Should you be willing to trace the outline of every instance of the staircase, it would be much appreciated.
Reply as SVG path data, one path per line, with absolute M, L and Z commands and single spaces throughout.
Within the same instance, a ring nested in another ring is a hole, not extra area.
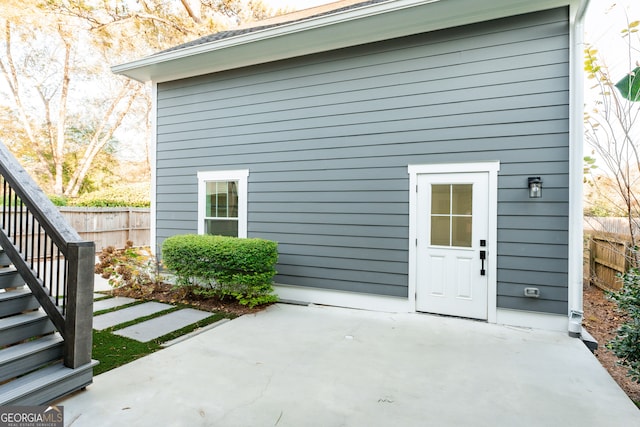
M 4 146 L 0 145 L 0 234 L 0 405 L 42 405 L 50 403 L 91 383 L 95 361 L 91 361 L 92 331 L 93 270 L 95 251 L 93 242 L 83 242 Z

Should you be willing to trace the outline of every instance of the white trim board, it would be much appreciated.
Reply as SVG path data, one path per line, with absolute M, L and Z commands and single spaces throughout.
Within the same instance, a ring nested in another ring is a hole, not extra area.
M 406 298 L 366 294 L 356 293 L 343 291 L 287 285 L 275 284 L 274 289 L 280 300 L 304 304 L 318 304 L 349 308 L 386 312 L 410 312 L 408 302 Z
M 581 2 L 577 10 L 572 13 L 577 18 L 571 22 L 570 31 L 570 92 L 569 115 L 570 126 L 569 131 L 569 190 L 568 267 L 568 315 L 571 316 L 571 312 L 583 313 L 583 228 L 582 224 L 583 210 L 583 146 L 584 126 L 583 116 L 584 94 L 584 75 L 582 59 L 584 47 L 584 16 L 589 1 L 585 3 Z
M 316 304 L 355 309 L 361 309 L 381 312 L 398 313 L 408 313 L 415 312 L 407 298 L 355 293 L 351 292 L 277 284 L 273 288 L 281 301 L 302 304 Z M 568 317 L 562 315 L 505 309 L 499 308 L 496 312 L 496 319 L 494 323 L 503 325 L 555 331 L 566 332 L 568 327 Z M 430 313 L 423 313 L 429 316 Z
M 157 83 L 153 82 L 151 85 L 151 105 L 152 111 L 150 124 L 151 128 L 149 155 L 150 170 L 151 175 L 150 202 L 150 238 L 149 242 L 151 253 L 157 257 L 160 253 L 162 249 L 158 246 L 157 239 L 157 113 Z

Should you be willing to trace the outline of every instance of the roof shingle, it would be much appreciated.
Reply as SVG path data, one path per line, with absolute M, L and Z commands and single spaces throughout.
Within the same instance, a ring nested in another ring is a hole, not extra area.
M 300 13 L 293 13 L 290 20 L 280 20 L 277 22 L 269 23 L 272 19 L 255 22 L 255 26 L 218 32 L 197 39 L 162 51 L 157 53 L 166 53 L 213 42 L 262 30 L 308 20 L 316 18 L 335 14 L 379 3 L 388 2 L 391 0 L 376 0 L 360 1 L 355 3 L 352 1 L 342 1 L 334 3 L 335 7 L 326 11 L 326 7 L 322 8 L 311 8 L 306 10 L 308 14 L 303 13 L 306 11 L 300 11 Z M 260 26 L 261 22 L 267 23 Z M 283 15 L 284 19 L 288 15 Z

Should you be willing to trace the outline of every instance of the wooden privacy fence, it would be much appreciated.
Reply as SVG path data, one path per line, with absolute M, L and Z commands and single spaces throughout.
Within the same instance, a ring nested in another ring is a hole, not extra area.
M 584 280 L 606 290 L 619 290 L 623 283 L 618 276 L 629 270 L 632 266 L 633 255 L 629 224 L 628 218 L 608 217 L 584 217 L 583 222 L 584 233 L 583 270 Z M 634 221 L 633 227 L 636 235 L 640 235 L 639 221 Z
M 132 241 L 135 246 L 150 246 L 150 210 L 146 208 L 96 208 L 74 207 L 59 207 L 60 212 L 84 240 L 94 241 L 96 250 L 99 251 L 106 247 L 111 246 L 118 248 L 123 248 L 127 241 Z
M 585 244 L 583 253 L 584 269 L 584 279 L 601 288 L 607 290 L 620 290 L 622 283 L 618 275 L 626 272 L 631 266 L 630 260 L 632 259 L 631 247 L 631 243 L 627 236 L 616 234 L 585 230 Z

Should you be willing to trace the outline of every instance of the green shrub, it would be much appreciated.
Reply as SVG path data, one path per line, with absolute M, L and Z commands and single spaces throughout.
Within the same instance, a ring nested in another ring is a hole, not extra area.
M 198 285 L 202 288 L 195 288 L 196 293 L 219 297 L 233 296 L 242 304 L 250 307 L 276 301 L 277 297 L 273 293 L 273 278 L 276 273 L 275 266 L 278 256 L 276 242 L 262 239 L 246 239 L 230 237 L 191 234 L 174 236 L 166 239 L 162 246 L 163 264 L 176 275 L 178 285 Z
M 129 184 L 127 185 L 115 186 L 110 188 L 89 193 L 83 194 L 77 198 L 69 201 L 69 204 L 73 206 L 90 207 L 150 207 L 150 189 L 148 184 Z
M 56 206 L 67 206 L 68 202 L 68 199 L 64 196 L 53 195 L 49 195 L 49 200 Z
M 619 309 L 626 315 L 627 319 L 618 329 L 616 337 L 606 345 L 618 358 L 620 364 L 627 367 L 628 371 L 627 373 L 633 381 L 640 383 L 640 272 L 637 268 L 633 268 L 623 275 L 622 274 L 623 285 L 620 291 L 611 293 L 610 296 L 617 304 Z

